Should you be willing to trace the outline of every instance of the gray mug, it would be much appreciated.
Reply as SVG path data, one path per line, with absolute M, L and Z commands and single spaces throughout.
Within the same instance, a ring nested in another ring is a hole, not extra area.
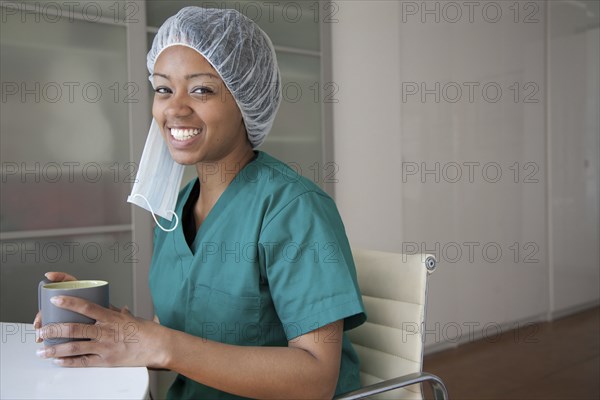
M 81 314 L 58 307 L 51 303 L 50 299 L 55 296 L 70 296 L 82 298 L 107 308 L 109 307 L 109 286 L 108 282 L 99 280 L 87 280 L 75 281 L 53 282 L 46 280 L 42 280 L 38 286 L 38 303 L 42 316 L 42 322 L 44 326 L 52 324 L 48 329 L 57 333 L 61 328 L 60 323 L 75 323 L 94 324 L 96 321 Z M 62 338 L 56 339 L 45 339 L 44 344 L 49 346 L 82 339 Z

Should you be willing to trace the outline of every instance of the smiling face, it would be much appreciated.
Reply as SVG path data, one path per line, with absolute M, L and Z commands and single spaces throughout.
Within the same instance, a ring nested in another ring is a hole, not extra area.
M 185 46 L 174 45 L 165 49 L 156 60 L 153 76 L 155 91 L 152 113 L 160 128 L 171 155 L 177 163 L 187 165 L 219 162 L 236 163 L 253 149 L 248 140 L 241 113 L 233 97 L 215 70 L 205 58 L 194 50 Z

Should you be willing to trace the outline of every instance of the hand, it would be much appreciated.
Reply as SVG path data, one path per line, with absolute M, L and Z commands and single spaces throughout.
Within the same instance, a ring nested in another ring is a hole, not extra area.
M 78 280 L 73 276 L 63 272 L 48 272 L 44 275 L 47 279 L 53 282 L 72 281 Z M 33 324 L 34 328 L 37 329 L 41 328 L 42 324 L 42 316 L 39 310 L 34 319 Z M 43 339 L 36 337 L 36 342 L 40 343 Z
M 45 348 L 38 351 L 39 356 L 45 358 L 54 358 L 55 363 L 62 366 L 71 367 L 143 366 L 147 367 L 160 368 L 166 361 L 166 347 L 164 341 L 168 334 L 169 330 L 152 321 L 135 318 L 126 307 L 120 310 L 108 309 L 80 298 L 67 296 L 58 296 L 53 298 L 55 305 L 87 316 L 97 321 L 95 324 L 68 323 L 48 325 L 39 330 L 38 335 L 43 339 L 64 338 L 91 339 L 87 341 L 74 341 Z

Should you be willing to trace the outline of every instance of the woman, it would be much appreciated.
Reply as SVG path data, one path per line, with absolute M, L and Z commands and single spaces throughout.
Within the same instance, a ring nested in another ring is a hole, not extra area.
M 256 24 L 235 11 L 187 7 L 166 21 L 159 30 L 148 55 L 148 66 L 155 93 L 152 126 L 130 200 L 164 217 L 157 225 L 149 280 L 156 316 L 154 321 L 136 319 L 126 310 L 109 310 L 73 297 L 56 298 L 58 306 L 79 312 L 97 320 L 94 330 L 70 323 L 62 336 L 96 339 L 54 346 L 40 352 L 42 357 L 51 357 L 62 366 L 143 366 L 173 370 L 179 374 L 169 391 L 169 398 L 327 398 L 359 387 L 358 360 L 344 331 L 360 325 L 365 318 L 352 257 L 341 219 L 331 198 L 312 183 L 266 153 L 255 150 L 271 128 L 281 98 L 279 74 L 272 43 Z M 198 176 L 179 192 L 175 205 L 171 200 L 179 187 L 181 165 L 195 165 Z M 75 279 L 63 273 L 48 273 L 49 280 Z M 135 332 L 114 332 L 115 327 L 131 327 L 135 321 Z M 166 229 L 170 216 L 175 215 L 174 227 Z M 42 339 L 53 330 L 41 328 Z

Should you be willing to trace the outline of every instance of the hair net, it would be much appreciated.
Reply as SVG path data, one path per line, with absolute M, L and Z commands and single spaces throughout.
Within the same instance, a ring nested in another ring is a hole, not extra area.
M 147 64 L 151 82 L 156 60 L 164 49 L 173 45 L 185 45 L 196 50 L 214 67 L 235 99 L 243 117 L 248 137 L 254 149 L 262 143 L 271 128 L 281 101 L 280 76 L 274 48 L 268 36 L 250 19 L 235 10 L 223 9 L 212 9 L 190 6 L 182 9 L 175 15 L 167 19 L 160 28 L 154 39 L 152 47 L 147 56 Z

